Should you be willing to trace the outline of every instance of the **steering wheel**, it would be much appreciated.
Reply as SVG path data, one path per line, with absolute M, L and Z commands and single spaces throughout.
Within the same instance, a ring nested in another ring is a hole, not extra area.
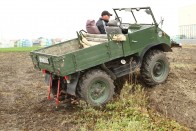
M 117 20 L 119 23 L 119 25 L 118 25 L 121 29 L 123 34 L 127 34 L 128 32 L 128 30 L 123 28 L 121 25 L 122 21 L 122 18 L 120 17 L 116 17 L 115 20 Z

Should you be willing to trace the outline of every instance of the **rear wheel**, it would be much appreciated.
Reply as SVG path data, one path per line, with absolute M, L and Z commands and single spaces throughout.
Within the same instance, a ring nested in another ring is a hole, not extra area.
M 141 74 L 142 78 L 147 85 L 152 86 L 165 82 L 169 73 L 169 63 L 165 53 L 163 51 L 157 50 L 150 50 L 145 56 L 142 65 L 141 70 Z
M 96 69 L 88 72 L 81 78 L 80 83 L 81 94 L 85 101 L 91 105 L 92 106 L 101 106 L 105 104 L 110 100 L 111 100 L 114 94 L 114 86 L 113 81 L 110 76 L 103 71 L 101 70 Z

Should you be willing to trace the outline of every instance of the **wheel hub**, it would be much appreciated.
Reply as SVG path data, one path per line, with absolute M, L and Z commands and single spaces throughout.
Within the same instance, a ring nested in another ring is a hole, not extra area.
M 105 88 L 106 88 L 105 83 L 101 82 L 96 82 L 94 83 L 93 84 L 91 89 L 91 93 L 90 94 L 93 100 L 97 100 L 103 96 L 104 96 Z
M 155 77 L 157 77 L 161 76 L 164 72 L 165 69 L 164 66 L 163 62 L 159 61 L 157 61 L 153 69 L 153 73 Z

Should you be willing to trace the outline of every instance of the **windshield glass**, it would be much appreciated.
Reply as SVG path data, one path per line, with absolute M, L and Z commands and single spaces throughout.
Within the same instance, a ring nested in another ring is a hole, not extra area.
M 139 24 L 154 24 L 154 22 L 151 15 L 146 13 L 145 9 L 140 9 L 138 12 L 136 9 L 126 8 L 128 9 L 119 10 L 115 10 L 116 14 L 117 12 L 117 17 L 120 17 L 120 21 L 123 23 L 136 24 L 136 23 Z M 134 18 L 135 15 L 135 20 Z

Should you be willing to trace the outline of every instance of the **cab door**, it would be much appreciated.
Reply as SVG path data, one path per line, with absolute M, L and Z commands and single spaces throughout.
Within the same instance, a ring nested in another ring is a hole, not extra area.
M 153 27 L 149 27 L 151 28 L 142 29 L 144 30 L 139 30 L 134 32 L 130 32 L 128 35 L 129 42 L 127 42 L 125 43 L 123 48 L 124 50 L 124 56 L 126 56 L 140 52 L 141 50 L 149 44 L 152 44 L 153 43 L 155 39 L 154 35 L 155 31 L 155 28 Z

